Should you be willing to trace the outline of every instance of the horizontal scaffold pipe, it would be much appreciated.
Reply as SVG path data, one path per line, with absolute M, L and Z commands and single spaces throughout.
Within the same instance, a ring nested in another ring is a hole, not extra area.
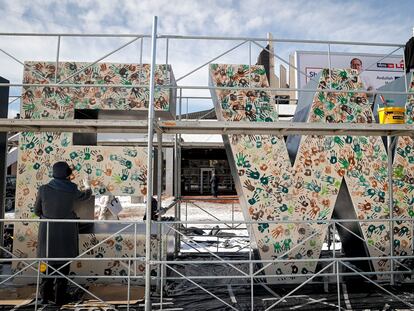
M 239 134 L 268 135 L 312 135 L 321 136 L 325 135 L 362 136 L 412 136 L 414 133 L 414 125 L 410 124 L 388 124 L 366 123 L 313 123 L 282 121 L 272 122 L 251 122 L 213 121 L 215 120 L 177 121 L 172 120 L 170 121 L 154 121 L 155 125 L 154 128 L 156 132 L 161 132 L 165 134 Z M 148 124 L 146 120 L 86 120 L 48 120 L 26 119 L 6 119 L 0 119 L 0 132 L 54 132 L 59 133 L 63 132 L 86 133 L 147 133 Z
M 147 133 L 148 128 L 148 124 L 147 120 L 88 120 L 63 120 L 17 119 L 0 119 L 0 132 L 16 131 L 31 132 L 55 132 L 94 133 Z
M 341 93 L 358 93 L 370 95 L 380 94 L 385 95 L 412 95 L 413 92 L 402 91 L 364 90 L 347 90 L 341 89 L 319 88 L 312 89 L 294 88 L 280 88 L 260 87 L 238 86 L 216 86 L 194 85 L 157 85 L 156 88 L 171 89 L 180 89 L 203 90 L 227 90 L 231 91 L 244 90 L 250 90 L 274 92 L 278 91 L 283 92 L 293 91 L 296 92 L 306 92 Z M 149 88 L 149 85 L 137 84 L 87 84 L 65 83 L 54 83 L 1 83 L 0 88 L 3 87 L 59 87 L 63 88 L 67 87 L 76 88 L 98 88 L 102 87 L 109 88 Z
M 26 36 L 35 37 L 89 37 L 103 37 L 101 38 L 110 37 L 116 37 L 120 38 L 125 37 L 129 38 L 138 37 L 150 38 L 152 36 L 148 34 L 114 34 L 92 33 L 87 34 L 83 33 L 6 33 L 0 32 L 0 36 L 23 37 L 28 37 Z
M 191 276 L 163 277 L 164 280 L 181 280 L 186 279 L 197 280 L 220 279 L 260 279 L 282 278 L 284 279 L 288 277 L 293 278 L 298 278 L 302 277 L 309 278 L 316 274 L 283 274 L 279 275 L 275 274 L 267 274 L 265 275 L 261 274 L 259 275 L 211 275 Z M 407 271 L 389 271 L 385 272 L 340 272 L 338 273 L 334 272 L 318 273 L 318 276 L 322 277 L 339 275 L 340 276 L 363 276 L 394 275 L 403 275 L 407 274 Z M 137 280 L 144 279 L 144 275 L 132 275 L 128 276 L 114 275 L 93 275 L 93 279 L 126 279 Z M 54 274 L 49 274 L 49 276 L 43 274 L 41 278 L 66 279 L 66 276 L 61 276 Z M 17 279 L 33 279 L 34 275 L 26 275 L 12 275 Z M 72 278 L 77 279 L 91 279 L 91 275 L 71 275 Z M 389 283 L 389 280 L 379 280 L 375 283 Z M 152 281 L 160 278 L 157 276 L 151 276 Z M 315 281 L 311 284 L 326 283 L 322 281 Z M 13 276 L 8 274 L 0 276 L 4 278 Z M 227 284 L 216 284 L 213 286 L 227 286 Z M 408 281 L 409 285 L 412 282 Z M 240 285 L 246 285 L 245 283 Z
M 355 261 L 384 260 L 403 260 L 414 259 L 414 255 L 408 256 L 383 256 L 361 257 L 348 257 L 314 258 L 286 258 L 241 260 L 239 259 L 206 260 L 153 260 L 149 261 L 154 265 L 159 264 L 175 264 L 179 265 L 190 264 L 223 264 L 232 263 L 236 264 L 259 263 L 274 263 L 279 262 L 283 263 L 294 262 L 298 263 L 301 262 L 324 262 L 328 263 L 332 262 Z M 12 258 L 0 258 L 0 262 L 17 261 L 24 261 L 28 262 L 33 261 L 103 261 L 110 261 L 114 260 L 121 261 L 141 261 L 145 260 L 145 257 L 109 257 L 58 257 L 54 258 L 50 257 L 44 258 L 39 257 L 29 258 L 20 258 L 16 257 Z M 327 251 L 328 253 L 332 253 L 332 251 Z
M 235 37 L 225 36 L 178 35 L 171 34 L 160 34 L 156 36 L 159 39 L 194 40 L 240 41 L 243 40 L 263 42 L 267 42 L 269 41 L 283 43 L 292 43 L 315 44 L 347 45 L 364 46 L 400 47 L 404 47 L 406 45 L 402 43 L 367 42 L 353 41 L 339 41 L 321 40 L 299 39 L 280 38 L 252 37 L 243 37 L 239 36 Z M 103 37 L 101 38 L 110 37 L 129 37 L 127 38 L 138 37 L 151 38 L 151 34 L 132 34 L 118 33 L 120 34 L 112 33 L 58 33 L 22 33 L 14 32 L 16 33 L 0 32 L 0 36 L 23 37 L 58 37 L 56 36 L 65 37 Z
M 272 122 L 241 122 L 222 121 L 199 120 L 195 121 L 162 121 L 158 123 L 162 132 L 168 134 L 252 134 L 289 135 L 293 134 L 306 135 L 327 135 L 372 136 L 409 136 L 413 135 L 414 126 L 407 124 L 396 124 L 358 123 L 312 123 L 284 121 Z
M 323 225 L 340 223 L 345 222 L 368 223 L 374 223 L 378 222 L 382 223 L 387 222 L 410 222 L 414 223 L 414 218 L 406 218 L 396 217 L 394 218 L 390 218 L 382 219 L 384 218 L 370 219 L 326 219 L 322 220 L 314 219 L 304 220 L 300 219 L 280 220 L 266 220 L 265 223 L 290 224 L 316 224 Z M 41 222 L 60 223 L 89 223 L 102 224 L 115 223 L 119 225 L 141 224 L 145 224 L 146 222 L 138 220 L 101 220 L 79 219 L 44 219 L 36 218 L 38 219 L 29 218 L 27 219 L 0 219 L 0 222 L 11 223 L 27 223 L 32 222 L 37 223 Z M 244 220 L 216 220 L 212 221 L 150 221 L 154 224 L 164 224 L 168 225 L 181 224 L 192 224 L 197 225 L 212 224 L 210 225 L 231 223 L 238 224 L 254 224 L 263 223 L 263 220 L 252 220 L 248 221 Z M 233 230 L 236 228 L 219 228 L 222 230 Z

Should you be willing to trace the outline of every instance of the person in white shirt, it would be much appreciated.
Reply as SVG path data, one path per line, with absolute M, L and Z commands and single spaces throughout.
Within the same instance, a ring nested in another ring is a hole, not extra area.
M 372 83 L 366 73 L 362 68 L 362 61 L 358 58 L 353 58 L 350 62 L 350 67 L 353 69 L 357 70 L 359 74 L 359 76 L 367 91 L 372 91 L 374 88 Z

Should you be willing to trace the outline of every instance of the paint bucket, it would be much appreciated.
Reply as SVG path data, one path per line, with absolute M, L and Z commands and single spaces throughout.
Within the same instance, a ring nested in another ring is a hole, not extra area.
M 382 124 L 404 124 L 405 122 L 404 117 L 405 119 L 405 108 L 399 107 L 384 107 L 378 109 L 379 123 Z

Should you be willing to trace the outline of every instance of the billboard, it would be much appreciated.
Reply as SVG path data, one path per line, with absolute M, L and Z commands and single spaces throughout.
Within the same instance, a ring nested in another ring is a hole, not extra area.
M 330 68 L 351 68 L 351 62 L 354 58 L 359 60 L 353 60 L 354 70 L 357 65 L 361 72 L 360 76 L 366 87 L 369 90 L 377 89 L 385 84 L 389 83 L 400 77 L 404 74 L 403 55 L 395 55 L 387 56 L 383 54 L 345 53 L 338 53 L 330 52 Z M 316 76 L 322 68 L 329 68 L 328 52 L 295 51 L 295 66 L 300 70 L 295 72 L 295 81 L 298 89 L 303 88 L 309 80 Z

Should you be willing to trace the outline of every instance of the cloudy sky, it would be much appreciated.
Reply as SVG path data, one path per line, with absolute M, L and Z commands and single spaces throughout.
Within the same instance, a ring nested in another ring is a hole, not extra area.
M 159 34 L 266 37 L 267 32 L 272 33 L 274 38 L 278 38 L 404 43 L 412 36 L 414 5 L 413 0 L 389 1 L 334 1 L 282 0 L 264 1 L 260 0 L 242 1 L 216 0 L 187 1 L 159 0 L 141 1 L 77 0 L 73 1 L 65 0 L 0 0 L 1 15 L 0 28 L 3 33 L 27 32 L 32 33 L 83 33 L 150 34 L 153 15 L 159 16 Z M 180 77 L 240 42 L 207 41 L 193 40 L 174 40 L 169 43 L 169 61 L 172 65 L 176 77 Z M 0 49 L 12 55 L 20 61 L 31 60 L 56 60 L 57 39 L 53 37 L 22 37 L 0 36 Z M 121 38 L 62 38 L 60 60 L 93 61 L 120 46 L 131 39 Z M 2 52 L 0 59 L 1 75 L 14 82 L 21 83 L 23 66 Z M 140 40 L 105 60 L 117 62 L 139 62 L 141 41 Z M 285 59 L 296 50 L 310 50 L 327 51 L 327 45 L 276 44 L 276 52 Z M 249 63 L 248 45 L 244 45 L 216 61 L 224 63 Z M 207 85 L 207 69 L 203 69 L 180 81 L 181 85 Z M 342 46 L 332 46 L 333 51 L 389 53 L 392 49 L 382 48 Z M 157 57 L 159 63 L 165 62 L 166 50 L 165 40 L 159 40 Z M 145 62 L 149 61 L 149 41 L 144 39 L 143 58 Z M 203 104 L 197 101 L 190 110 L 207 108 L 211 104 L 207 101 Z M 259 50 L 258 46 L 252 46 L 252 62 L 255 62 Z M 18 110 L 18 100 L 10 106 L 12 115 Z M 19 88 L 13 88 L 10 93 L 17 96 L 20 92 Z M 186 94 L 209 95 L 206 92 L 186 92 Z

